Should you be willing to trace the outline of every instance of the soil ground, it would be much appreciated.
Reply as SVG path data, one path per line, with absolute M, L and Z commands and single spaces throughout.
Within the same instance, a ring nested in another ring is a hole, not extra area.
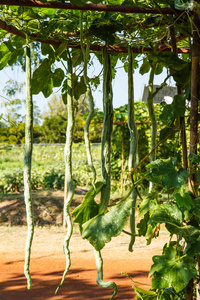
M 1 222 L 0 231 L 0 300 L 27 300 L 32 299 L 41 300 L 48 299 L 59 300 L 63 299 L 76 300 L 98 299 L 99 300 L 110 299 L 113 289 L 102 289 L 97 286 L 96 281 L 96 268 L 92 246 L 86 240 L 82 240 L 78 232 L 78 227 L 75 228 L 70 244 L 72 265 L 67 275 L 64 283 L 56 296 L 54 293 L 61 280 L 65 265 L 65 257 L 62 248 L 66 229 L 61 226 L 55 226 L 54 221 L 52 226 L 47 226 L 44 221 L 45 226 L 39 225 L 35 227 L 35 234 L 32 249 L 31 262 L 30 269 L 32 277 L 32 289 L 27 291 L 26 284 L 26 280 L 23 273 L 24 263 L 24 252 L 26 236 L 26 226 L 10 226 L 16 222 L 12 219 L 6 221 L 6 214 L 5 217 L 5 222 Z M 123 233 L 106 245 L 102 251 L 102 256 L 104 260 L 104 281 L 112 280 L 116 282 L 120 293 L 113 299 L 135 299 L 132 280 L 125 277 L 122 272 L 127 273 L 135 281 L 142 283 L 150 284 L 148 273 L 152 264 L 152 256 L 156 255 L 161 253 L 163 244 L 167 241 L 167 234 L 163 231 L 160 238 L 154 239 L 151 245 L 147 246 L 144 238 L 137 238 L 132 254 L 128 250 L 129 236 Z M 1 199 L 0 213 L 5 212 L 5 206 L 7 206 L 7 216 L 16 214 L 9 212 L 8 208 L 9 204 L 20 202 L 19 198 L 15 195 L 15 199 Z M 58 198 L 58 193 L 52 191 L 47 193 L 52 197 L 42 196 L 43 200 L 52 204 L 54 196 Z M 21 207 L 21 219 L 25 218 L 22 207 L 15 205 L 15 211 Z M 56 220 L 60 212 L 58 209 L 57 214 L 51 213 L 52 220 Z M 139 286 L 148 290 L 148 286 L 135 283 L 138 287 Z M 79 202 L 76 197 L 75 205 Z M 51 210 L 55 211 L 53 204 Z M 43 223 L 41 219 L 38 224 Z M 36 193 L 39 200 L 39 194 Z

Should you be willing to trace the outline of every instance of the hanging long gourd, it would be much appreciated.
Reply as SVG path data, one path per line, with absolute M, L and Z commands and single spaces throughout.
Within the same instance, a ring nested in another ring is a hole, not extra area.
M 25 250 L 25 256 L 24 273 L 27 279 L 27 288 L 31 290 L 32 282 L 29 268 L 30 266 L 30 261 L 31 249 L 34 232 L 34 225 L 33 212 L 32 203 L 31 180 L 31 165 L 32 159 L 33 137 L 33 106 L 31 86 L 31 55 L 30 46 L 26 44 L 26 111 L 25 134 L 25 143 L 24 166 L 24 199 L 26 207 L 27 229 L 27 236 Z
M 128 126 L 130 134 L 130 147 L 128 163 L 129 172 L 131 174 L 131 180 L 133 184 L 133 177 L 132 171 L 134 168 L 136 163 L 136 159 L 138 144 L 138 135 L 137 126 L 135 120 L 134 103 L 134 99 L 133 78 L 133 55 L 132 50 L 130 44 L 128 47 L 129 62 L 128 67 Z M 135 240 L 135 208 L 136 204 L 137 194 L 136 190 L 134 189 L 132 193 L 132 206 L 130 216 L 130 230 L 133 235 L 131 237 L 129 245 L 129 251 L 132 252 L 133 250 L 132 246 L 133 247 Z
M 101 191 L 101 200 L 100 204 L 99 213 L 104 213 L 107 209 L 110 196 L 111 172 L 110 160 L 111 146 L 111 139 L 113 119 L 113 115 L 112 92 L 112 71 L 110 58 L 106 48 L 106 46 L 103 50 L 103 69 L 104 67 L 103 76 L 103 113 L 104 111 L 103 128 L 101 146 L 102 147 L 101 152 L 101 162 L 102 180 L 105 184 Z M 96 281 L 99 286 L 103 288 L 107 288 L 114 287 L 114 292 L 110 299 L 110 300 L 114 298 L 118 291 L 117 286 L 113 281 L 105 282 L 103 280 L 103 261 L 101 256 L 101 252 L 94 249 L 97 271 L 98 275 Z
M 60 284 L 56 290 L 55 295 L 59 288 L 63 283 L 66 275 L 71 265 L 71 260 L 70 255 L 69 244 L 71 236 L 72 236 L 73 228 L 71 217 L 69 210 L 70 205 L 74 195 L 75 188 L 72 176 L 72 143 L 73 139 L 74 117 L 73 98 L 72 75 L 73 74 L 72 67 L 72 62 L 71 57 L 69 51 L 67 51 L 68 55 L 67 63 L 68 63 L 67 85 L 68 91 L 67 105 L 68 119 L 66 135 L 66 140 L 64 152 L 65 162 L 65 174 L 67 182 L 68 187 L 68 191 L 67 198 L 64 204 L 64 216 L 66 220 L 67 229 L 67 233 L 64 240 L 64 250 L 66 258 L 66 267 Z
M 153 102 L 153 84 L 155 72 L 155 65 L 152 65 L 150 73 L 149 82 L 149 88 L 147 101 L 148 107 L 149 115 L 151 122 L 151 152 L 156 146 L 157 128 L 157 121 L 154 109 Z M 150 157 L 150 162 L 154 161 L 156 158 L 156 151 L 153 151 Z M 149 193 L 151 192 L 152 188 L 152 182 L 150 182 L 149 189 Z
M 81 12 L 81 28 L 80 33 L 81 47 L 83 55 L 84 61 L 84 81 L 87 89 L 85 94 L 87 101 L 88 99 L 89 107 L 89 113 L 84 126 L 84 137 L 86 149 L 87 158 L 88 164 L 91 169 L 93 172 L 93 183 L 95 183 L 96 179 L 96 171 L 94 166 L 92 157 L 91 148 L 89 137 L 89 129 L 91 121 L 94 115 L 94 101 L 92 93 L 87 74 L 87 70 L 89 53 L 89 49 L 90 45 L 89 40 L 87 40 L 86 50 L 84 50 L 83 39 L 83 12 Z
M 104 114 L 103 121 L 103 127 L 101 145 L 101 174 L 102 180 L 105 184 L 101 191 L 101 199 L 99 212 L 103 214 L 106 210 L 109 202 L 110 197 L 111 175 L 111 166 L 110 162 L 111 146 L 111 138 L 113 122 L 113 105 L 112 101 L 113 96 L 112 89 L 112 70 L 110 58 L 106 48 L 104 46 L 103 53 L 103 109 Z
M 101 251 L 98 251 L 94 249 L 96 263 L 97 271 L 97 277 L 96 281 L 99 286 L 103 288 L 108 288 L 112 287 L 114 288 L 114 292 L 110 299 L 111 300 L 113 299 L 118 292 L 117 285 L 112 281 L 104 282 L 103 279 L 103 261 L 101 255 Z

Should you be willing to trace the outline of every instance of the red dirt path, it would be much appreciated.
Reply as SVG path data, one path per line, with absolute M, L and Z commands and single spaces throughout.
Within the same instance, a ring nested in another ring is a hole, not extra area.
M 77 231 L 73 235 L 70 246 L 71 251 L 72 265 L 63 285 L 56 296 L 54 294 L 56 288 L 60 282 L 65 265 L 65 258 L 62 250 L 63 240 L 66 231 L 60 227 L 36 228 L 32 251 L 31 263 L 32 285 L 32 290 L 26 290 L 26 280 L 23 274 L 24 256 L 24 250 L 26 235 L 26 227 L 0 227 L 0 300 L 20 300 L 39 299 L 37 300 L 50 299 L 56 300 L 65 299 L 76 300 L 99 299 L 97 300 L 110 299 L 113 289 L 102 289 L 97 286 L 96 281 L 96 269 L 92 246 L 86 241 L 81 239 Z M 130 253 L 127 249 L 129 238 L 127 235 L 123 234 L 118 237 L 113 239 L 102 251 L 102 255 L 104 259 L 104 281 L 113 280 L 118 284 L 119 294 L 113 299 L 133 299 L 135 298 L 131 280 L 121 275 L 121 271 L 127 273 L 136 281 L 144 283 L 151 283 L 148 274 L 152 261 L 152 256 L 161 253 L 161 246 L 166 236 L 164 235 L 160 244 L 159 238 L 153 241 L 152 245 L 146 247 L 144 239 L 138 239 L 134 247 L 134 252 Z M 141 287 L 146 287 L 139 285 Z

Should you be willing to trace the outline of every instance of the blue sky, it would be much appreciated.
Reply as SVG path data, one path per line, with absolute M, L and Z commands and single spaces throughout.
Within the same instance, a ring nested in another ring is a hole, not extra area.
M 112 83 L 113 87 L 113 101 L 114 109 L 122 105 L 127 104 L 128 98 L 127 74 L 124 70 L 122 63 L 117 63 L 117 71 L 116 76 Z M 13 71 L 11 68 L 5 68 L 0 71 L 0 95 L 4 96 L 6 95 L 2 92 L 6 82 L 10 79 L 18 80 L 20 82 L 25 82 L 25 73 L 23 73 L 19 67 L 15 67 Z M 148 73 L 143 75 L 139 74 L 139 69 L 136 69 L 134 75 L 134 88 L 135 100 L 141 100 L 142 98 L 145 83 L 148 84 L 149 75 Z M 101 84 L 93 94 L 95 103 L 95 107 L 102 110 L 102 81 Z M 47 104 L 49 98 L 44 98 L 43 94 L 41 93 L 37 95 L 34 95 L 34 99 L 39 107 L 41 111 L 44 111 Z M 90 76 L 99 74 L 101 67 L 98 62 L 94 62 L 94 64 L 88 72 L 89 77 Z M 155 77 L 154 84 L 158 85 L 162 83 L 166 76 L 166 70 L 161 74 Z M 15 96 L 21 99 L 25 99 L 25 88 L 23 93 Z M 174 82 L 171 78 L 171 82 L 169 79 L 168 84 L 174 86 Z M 59 93 L 59 88 L 55 88 L 54 91 L 55 94 Z M 0 112 L 4 112 L 2 108 L 0 108 Z

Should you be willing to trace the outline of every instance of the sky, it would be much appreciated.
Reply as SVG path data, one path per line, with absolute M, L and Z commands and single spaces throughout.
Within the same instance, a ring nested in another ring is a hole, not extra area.
M 113 89 L 113 104 L 114 108 L 124 105 L 128 103 L 128 83 L 127 74 L 124 70 L 122 63 L 120 61 L 116 67 L 117 72 L 115 78 L 112 83 Z M 25 82 L 25 73 L 23 73 L 19 67 L 15 67 L 13 71 L 11 68 L 5 68 L 0 71 L 0 100 L 1 96 L 5 96 L 5 93 L 3 93 L 3 89 L 5 84 L 8 80 L 12 79 L 16 80 L 20 82 Z M 136 101 L 141 101 L 143 94 L 144 86 L 148 83 L 149 77 L 149 73 L 143 75 L 139 74 L 139 69 L 136 69 L 134 75 L 134 97 Z M 93 94 L 95 104 L 95 108 L 103 109 L 102 100 L 103 97 L 102 92 L 102 80 L 101 84 Z M 44 111 L 48 101 L 51 98 L 44 98 L 43 94 L 39 93 L 38 95 L 34 95 L 33 99 L 35 100 L 41 112 Z M 95 60 L 94 63 L 88 71 L 88 76 L 95 76 L 100 73 L 101 69 L 100 64 Z M 161 75 L 155 76 L 154 82 L 155 86 L 161 84 L 164 80 L 167 74 L 166 69 Z M 16 97 L 21 99 L 25 99 L 25 88 L 23 93 L 16 95 Z M 175 86 L 173 79 L 167 81 L 170 86 Z M 59 95 L 59 88 L 55 88 L 53 92 Z M 4 110 L 0 107 L 0 114 Z

